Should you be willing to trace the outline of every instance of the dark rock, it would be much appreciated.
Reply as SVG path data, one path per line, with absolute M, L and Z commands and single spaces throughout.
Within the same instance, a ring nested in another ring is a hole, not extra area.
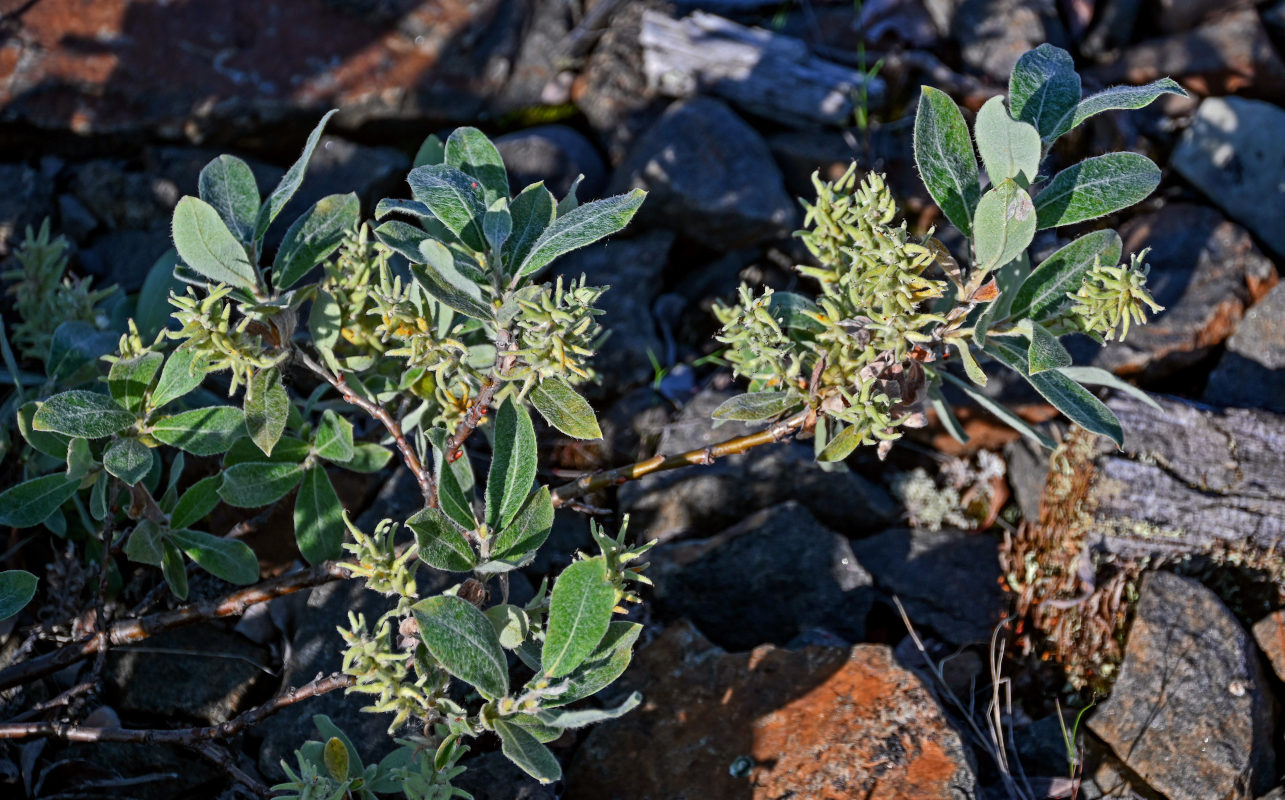
M 1234 331 L 1252 297 L 1276 280 L 1272 263 L 1257 249 L 1247 231 L 1208 208 L 1177 203 L 1131 221 L 1122 230 L 1126 254 L 1150 247 L 1148 286 L 1157 302 L 1166 308 L 1145 325 L 1132 327 L 1126 340 L 1109 344 L 1096 353 L 1082 336 L 1072 341 L 1078 363 L 1092 357 L 1095 364 L 1146 381 L 1168 376 L 1205 358 Z
M 453 781 L 451 786 L 468 792 L 476 800 L 555 800 L 558 796 L 552 785 L 543 785 L 524 772 L 500 752 L 490 752 L 463 762 L 462 766 L 467 767 L 467 771 Z
M 668 421 L 671 408 L 661 395 L 648 385 L 625 394 L 604 413 L 599 415 L 599 421 L 603 434 L 603 446 L 604 454 L 609 464 L 622 464 L 637 461 L 654 451 L 655 445 Z
M 226 775 L 187 748 L 174 745 L 110 742 L 73 743 L 59 750 L 55 759 L 27 773 L 28 779 L 35 778 L 40 793 L 45 796 L 71 795 L 78 796 L 97 790 L 97 795 L 133 800 L 177 800 L 195 797 L 214 797 L 228 782 Z M 38 750 L 31 767 L 36 767 L 35 759 L 41 755 Z
M 1285 284 L 1279 284 L 1247 312 L 1234 333 L 1227 341 L 1227 349 L 1210 377 L 1203 398 L 1215 404 L 1260 408 L 1285 413 L 1285 294 Z
M 1277 209 L 1285 206 L 1285 143 L 1278 134 L 1285 129 L 1285 110 L 1267 103 L 1235 97 L 1209 97 L 1202 102 L 1192 126 L 1185 132 L 1173 156 L 1174 168 L 1224 210 L 1229 216 L 1255 233 L 1269 250 L 1279 256 L 1285 256 L 1285 228 L 1280 227 Z
M 1196 581 L 1157 571 L 1144 579 L 1122 666 L 1110 698 L 1095 711 L 1087 724 L 1137 775 L 1170 800 L 1202 800 L 1206 798 L 1238 796 L 1245 789 L 1259 794 L 1270 787 L 1276 772 L 1273 748 L 1274 710 L 1254 643 L 1219 599 Z
M 957 645 L 989 642 L 993 630 L 1007 608 L 1007 598 L 998 584 L 1001 577 L 998 542 L 992 535 L 954 530 L 894 529 L 853 543 L 852 548 L 858 562 L 872 577 L 876 587 L 890 599 L 895 596 L 900 599 L 913 625 L 932 632 L 941 640 Z
M 107 660 L 107 681 L 113 688 L 113 704 L 121 712 L 172 718 L 180 717 L 206 724 L 218 724 L 236 715 L 247 695 L 267 674 L 267 652 L 238 635 L 211 624 L 168 631 L 149 639 L 146 645 L 135 650 L 127 646 L 112 649 Z
M 793 202 L 786 193 L 780 175 L 768 149 L 759 135 L 724 104 L 709 98 L 698 97 L 674 104 L 639 140 L 613 180 L 612 193 L 640 186 L 651 193 L 639 213 L 640 222 L 669 227 L 715 249 L 730 250 L 783 237 L 792 230 L 795 218 Z
M 607 182 L 607 170 L 602 158 L 593 144 L 575 129 L 562 125 L 545 125 L 498 137 L 495 142 L 505 163 L 513 193 L 517 192 L 529 184 L 543 180 L 547 188 L 559 199 L 566 195 L 578 175 L 585 176 L 576 193 L 580 200 L 587 200 L 599 197 Z
M 110 229 L 140 229 L 159 226 L 167 226 L 170 214 L 180 196 L 177 186 L 166 178 L 148 173 L 127 170 L 123 162 L 112 160 L 96 160 L 87 162 L 72 168 L 70 187 L 73 194 L 100 222 Z
M 865 618 L 872 604 L 871 577 L 859 566 L 847 539 L 821 525 L 804 507 L 792 502 L 752 515 L 730 529 L 710 538 L 662 546 L 653 552 L 651 573 L 658 610 L 669 618 L 688 617 L 715 643 L 730 650 L 746 650 L 763 643 L 785 644 L 809 626 L 830 630 L 849 641 L 861 641 L 865 634 Z
M 1259 647 L 1266 656 L 1274 671 L 1280 680 L 1285 681 L 1285 610 L 1277 610 L 1260 619 L 1252 628 L 1252 633 Z
M 597 29 L 589 18 L 594 13 L 591 7 L 583 12 L 570 0 L 547 0 L 529 4 L 530 14 L 526 21 L 506 80 L 491 104 L 495 114 L 518 116 L 543 106 L 561 106 L 568 103 L 570 84 L 574 77 L 568 70 L 568 64 L 584 56 L 573 44 L 572 32 L 576 27 Z
M 59 232 L 78 242 L 83 241 L 98 227 L 99 222 L 84 204 L 73 195 L 69 194 L 63 194 L 58 197 L 59 222 L 58 227 Z
M 168 228 L 154 228 L 149 230 L 124 229 L 120 230 L 110 230 L 94 238 L 92 244 L 81 250 L 78 256 L 80 266 L 84 272 L 95 277 L 95 285 L 102 287 L 118 284 L 125 292 L 139 291 L 153 264 L 172 246 Z
M 556 273 L 568 279 L 586 278 L 588 284 L 612 287 L 601 298 L 599 306 L 605 313 L 597 319 L 610 333 L 609 342 L 593 360 L 594 369 L 603 376 L 599 387 L 586 387 L 590 393 L 620 393 L 649 380 L 653 374 L 649 352 L 658 356 L 663 348 L 652 318 L 652 303 L 661 288 L 661 277 L 674 236 L 666 231 L 654 231 L 632 239 L 615 239 L 601 245 L 577 251 L 558 262 Z
M 1260 12 L 1263 22 L 1269 33 L 1276 41 L 1278 45 L 1285 40 L 1285 0 L 1276 0 L 1278 1 L 1261 8 Z
M 1154 18 L 1163 31 L 1170 32 L 1180 32 L 1190 30 L 1209 17 L 1237 8 L 1253 8 L 1253 0 L 1157 0 Z
M 1071 769 L 1065 735 L 1074 728 L 1075 719 L 1061 719 L 1056 713 L 1014 729 L 1013 736 L 1022 768 L 1027 775 L 1066 775 Z
M 647 704 L 618 720 L 595 727 L 578 750 L 567 774 L 567 799 L 671 800 L 675 798 L 806 798 L 876 797 L 888 800 L 962 800 L 976 796 L 976 782 L 966 749 L 919 678 L 898 664 L 887 646 L 858 645 L 850 649 L 814 647 L 793 651 L 764 646 L 749 653 L 724 653 L 686 624 L 675 625 L 639 653 L 623 680 L 626 688 L 642 690 Z
M 0 164 L 0 185 L 5 188 L 0 194 L 0 257 L 7 255 L 22 239 L 28 226 L 38 229 L 42 219 L 52 211 L 53 191 L 53 181 L 38 170 L 23 164 Z
M 951 16 L 949 28 L 942 34 L 956 36 L 960 41 L 962 58 L 967 66 L 1003 85 L 1007 84 L 1009 74 L 1021 55 L 1042 43 L 1065 47 L 1067 40 L 1054 0 L 963 0 Z
M 198 195 L 200 171 L 211 161 L 228 151 L 223 148 L 160 146 L 147 148 L 144 152 L 143 159 L 145 171 L 169 181 L 177 187 L 180 195 Z M 285 172 L 284 168 L 268 163 L 256 158 L 238 155 L 250 167 L 261 195 L 268 195 L 277 184 Z M 300 138 L 299 146 L 304 142 Z
M 1038 519 L 1040 503 L 1048 474 L 1049 466 L 1048 452 L 1025 436 L 1011 442 L 1004 446 L 1004 457 L 1007 468 L 1006 477 L 1023 518 L 1033 521 Z
M 619 493 L 620 510 L 629 513 L 641 539 L 666 541 L 687 534 L 700 535 L 732 525 L 749 513 L 795 499 L 828 526 L 848 537 L 879 530 L 896 521 L 899 511 L 886 491 L 852 471 L 826 472 L 817 467 L 809 444 L 784 443 L 717 460 L 712 466 L 701 466 L 655 474 L 622 486 Z M 664 431 L 656 452 L 674 455 L 758 430 L 752 426 L 732 422 L 714 428 L 710 413 L 730 395 L 708 390 L 696 396 Z

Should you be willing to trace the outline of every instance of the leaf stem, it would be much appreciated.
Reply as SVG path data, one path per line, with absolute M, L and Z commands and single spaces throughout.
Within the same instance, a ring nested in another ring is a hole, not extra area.
M 512 335 L 507 328 L 500 328 L 496 337 L 496 355 L 492 369 L 483 381 L 482 388 L 473 404 L 469 408 L 445 444 L 443 456 L 446 463 L 454 462 L 459 456 L 460 448 L 477 427 L 489 409 L 496 393 L 503 383 L 501 378 L 513 365 L 517 356 L 512 352 L 513 340 Z

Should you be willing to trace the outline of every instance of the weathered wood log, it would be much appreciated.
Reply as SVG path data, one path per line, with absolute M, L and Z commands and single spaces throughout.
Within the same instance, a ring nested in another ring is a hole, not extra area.
M 715 15 L 699 12 L 678 20 L 652 10 L 643 14 L 640 38 L 644 56 L 644 70 L 651 88 L 672 97 L 686 97 L 698 93 L 714 94 L 748 111 L 783 123 L 802 125 L 820 123 L 841 125 L 853 122 L 854 105 L 864 84 L 867 107 L 878 108 L 884 100 L 884 81 L 815 56 L 803 41 L 756 28 L 749 28 Z

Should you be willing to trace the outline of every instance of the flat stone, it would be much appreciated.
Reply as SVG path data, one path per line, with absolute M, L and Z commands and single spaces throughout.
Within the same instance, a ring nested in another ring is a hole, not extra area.
M 643 691 L 644 705 L 622 718 L 593 728 L 577 752 L 567 772 L 567 799 L 673 800 L 677 798 L 805 798 L 827 800 L 870 797 L 885 800 L 963 800 L 977 796 L 976 780 L 965 748 L 920 678 L 898 664 L 889 648 L 873 644 L 844 648 L 808 647 L 794 652 L 766 645 L 748 653 L 726 653 L 707 642 L 691 625 L 679 624 L 669 628 L 655 642 L 641 650 L 623 680 L 624 688 Z
M 1057 7 L 1053 0 L 963 0 L 954 12 L 947 32 L 960 40 L 962 59 L 967 66 L 1005 85 L 1012 69 L 1021 55 L 1042 43 L 1065 46 L 1067 37 L 1059 19 Z
M 20 164 L 0 164 L 0 183 L 5 189 L 0 195 L 0 257 L 5 256 L 22 241 L 27 227 L 37 230 L 43 218 L 52 212 L 54 186 L 52 180 L 38 169 Z
M 511 187 L 515 194 L 527 185 L 540 181 L 559 199 L 566 195 L 578 175 L 585 176 L 576 193 L 581 201 L 599 198 L 607 182 L 607 169 L 594 144 L 573 128 L 563 125 L 544 125 L 498 137 L 494 142 L 506 165 Z
M 1255 623 L 1252 629 L 1253 636 L 1259 647 L 1266 656 L 1278 678 L 1285 681 L 1285 610 L 1279 610 L 1269 614 Z
M 648 190 L 649 198 L 638 214 L 639 223 L 668 227 L 717 250 L 730 250 L 786 236 L 794 227 L 795 205 L 784 189 L 782 178 L 764 141 L 757 132 L 720 101 L 702 96 L 675 103 L 638 141 L 612 181 L 612 194 L 637 187 Z
M 1285 284 L 1278 284 L 1261 300 L 1250 308 L 1234 334 L 1227 340 L 1227 349 L 1210 377 L 1203 398 L 1213 403 L 1243 407 L 1255 407 L 1285 413 L 1285 323 Z
M 1252 8 L 1254 4 L 1253 0 L 1158 0 L 1154 19 L 1165 32 L 1178 32 L 1190 30 L 1208 18 L 1235 8 Z
M 1210 97 L 1202 102 L 1192 125 L 1184 134 L 1173 156 L 1174 168 L 1235 220 L 1253 231 L 1270 250 L 1279 256 L 1285 256 L 1285 230 L 1279 223 L 1278 209 L 1285 207 L 1285 143 L 1278 133 L 1285 129 L 1285 110 L 1268 103 L 1235 97 Z
M 1130 769 L 1169 800 L 1195 800 L 1239 796 L 1246 788 L 1258 794 L 1267 791 L 1275 776 L 1273 704 L 1253 641 L 1217 596 L 1195 581 L 1164 572 L 1154 572 L 1144 579 L 1120 671 L 1110 697 L 1090 716 L 1088 727 L 1112 748 Z
M 180 196 L 177 186 L 163 176 L 127 169 L 123 161 L 105 159 L 85 162 L 69 168 L 71 193 L 103 224 L 110 229 L 128 228 L 139 229 L 155 226 L 159 221 L 167 224 L 169 215 Z
M 656 608 L 668 618 L 689 617 L 714 643 L 731 650 L 746 650 L 766 642 L 783 646 L 807 628 L 822 628 L 853 642 L 865 636 L 865 620 L 874 600 L 870 575 L 858 564 L 848 540 L 821 525 L 803 506 L 790 502 L 749 516 L 739 524 L 710 538 L 661 546 L 653 552 L 650 576 L 655 583 Z

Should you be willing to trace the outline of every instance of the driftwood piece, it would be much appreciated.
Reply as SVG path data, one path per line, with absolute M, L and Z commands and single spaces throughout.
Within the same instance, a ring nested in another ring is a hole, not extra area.
M 640 37 L 644 58 L 644 69 L 650 88 L 668 96 L 685 97 L 700 93 L 716 95 L 750 112 L 787 124 L 851 124 L 861 87 L 865 84 L 868 108 L 878 108 L 883 102 L 885 88 L 883 80 L 815 56 L 803 41 L 756 28 L 749 28 L 712 14 L 697 12 L 679 20 L 651 10 L 644 12 Z

